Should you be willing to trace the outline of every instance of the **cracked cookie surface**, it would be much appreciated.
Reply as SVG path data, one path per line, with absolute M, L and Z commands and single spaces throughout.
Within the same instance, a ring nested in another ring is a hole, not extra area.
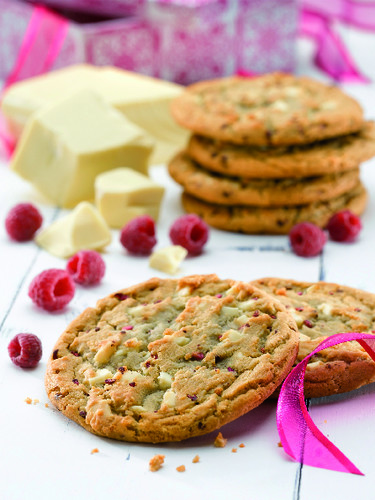
M 190 213 L 194 213 L 201 217 L 206 223 L 218 229 L 251 234 L 287 234 L 296 223 L 309 221 L 323 228 L 326 226 L 331 216 L 342 210 L 350 210 L 357 215 L 361 215 L 365 210 L 367 202 L 367 192 L 360 182 L 354 189 L 338 197 L 322 202 L 293 206 L 273 207 L 269 208 L 252 206 L 225 206 L 212 204 L 198 199 L 186 193 L 182 193 L 182 203 L 185 210 Z
M 51 402 L 68 417 L 95 434 L 128 441 L 158 442 L 177 441 L 212 431 L 257 406 L 272 393 L 291 368 L 298 350 L 298 334 L 296 324 L 280 302 L 249 284 L 227 280 L 220 280 L 214 275 L 197 275 L 174 280 L 164 280 L 156 278 L 113 294 L 99 301 L 96 307 L 87 309 L 67 328 L 58 341 L 49 360 L 46 375 L 46 389 Z
M 312 283 L 274 278 L 264 278 L 251 283 L 281 301 L 296 321 L 300 334 L 300 343 L 296 364 L 315 349 L 323 339 L 335 334 L 350 332 L 371 333 L 375 334 L 375 295 L 370 293 L 345 286 L 323 282 Z M 305 377 L 305 397 L 321 397 L 356 389 L 364 385 L 375 381 L 375 363 L 365 351 L 357 342 L 353 341 L 325 349 L 312 357 L 307 366 Z
M 208 169 L 225 175 L 256 178 L 280 178 L 303 177 L 341 172 L 354 169 L 361 163 L 375 156 L 375 123 L 370 121 L 365 123 L 359 132 L 306 145 L 278 147 L 257 147 L 236 145 L 193 134 L 187 146 L 189 156 Z
M 197 134 L 238 144 L 258 145 L 262 146 L 304 144 L 359 131 L 363 125 L 363 113 L 359 104 L 352 98 L 344 93 L 337 87 L 327 85 L 309 78 L 279 73 L 273 73 L 253 78 L 231 77 L 197 83 L 190 86 L 172 102 L 172 114 L 179 125 L 191 130 Z
M 174 180 L 184 187 L 186 192 L 206 202 L 232 206 L 235 205 L 271 207 L 276 206 L 289 206 L 307 204 L 331 199 L 339 196 L 351 190 L 359 183 L 359 168 L 342 173 L 330 174 L 317 177 L 278 179 L 253 179 L 224 176 L 210 172 L 201 167 L 185 153 L 183 152 L 173 157 L 168 166 L 169 173 Z

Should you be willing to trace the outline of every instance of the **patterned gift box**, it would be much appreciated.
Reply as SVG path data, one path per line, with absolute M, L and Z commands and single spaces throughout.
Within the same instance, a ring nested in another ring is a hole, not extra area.
M 200 80 L 233 74 L 240 70 L 255 73 L 277 70 L 292 71 L 294 66 L 294 54 L 298 15 L 297 0 L 148 0 L 142 15 L 97 22 L 79 23 L 70 20 L 59 50 L 54 58 L 48 57 L 48 46 L 51 42 L 41 28 L 36 40 L 40 46 L 40 56 L 34 61 L 28 61 L 31 75 L 71 64 L 86 62 L 98 65 L 112 65 L 184 84 Z M 25 40 L 32 24 L 36 8 L 19 0 L 0 0 L 0 79 L 5 80 L 23 60 L 23 56 L 34 52 L 25 50 Z M 45 65 L 40 62 L 40 58 L 46 57 Z
M 278 70 L 290 72 L 294 70 L 295 46 L 298 23 L 298 5 L 296 0 L 149 0 L 146 4 L 146 16 L 158 32 L 160 51 L 160 77 L 180 83 L 187 84 L 198 80 L 230 75 L 239 71 L 254 73 L 263 73 Z

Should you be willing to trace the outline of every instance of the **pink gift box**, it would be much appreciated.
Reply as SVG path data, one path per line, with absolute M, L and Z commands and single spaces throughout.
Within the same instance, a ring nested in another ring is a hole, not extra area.
M 297 0 L 146 0 L 146 5 L 142 15 L 133 16 L 96 22 L 75 22 L 73 17 L 53 19 L 56 26 L 66 25 L 58 43 L 44 28 L 49 25 L 48 13 L 42 12 L 43 21 L 32 43 L 36 40 L 39 46 L 39 52 L 28 49 L 30 31 L 35 32 L 35 14 L 41 10 L 28 3 L 16 0 L 0 0 L 0 79 L 6 80 L 16 68 L 23 64 L 24 70 L 21 78 L 75 63 L 87 62 L 98 65 L 110 65 L 184 84 L 206 79 L 234 74 L 240 70 L 255 73 L 262 73 L 275 70 L 292 71 L 294 66 L 294 54 L 297 25 Z M 55 28 L 48 30 L 53 33 L 59 31 Z
M 147 0 L 146 5 L 146 14 L 149 21 L 158 31 L 160 47 L 160 76 L 165 79 L 185 84 L 200 80 L 230 75 L 239 71 L 254 73 L 263 73 L 278 70 L 289 72 L 293 71 L 295 60 L 295 44 L 298 22 L 298 5 L 296 0 Z

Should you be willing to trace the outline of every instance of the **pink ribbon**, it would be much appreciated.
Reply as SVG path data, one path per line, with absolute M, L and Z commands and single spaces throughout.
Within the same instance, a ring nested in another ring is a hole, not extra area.
M 289 373 L 281 389 L 277 406 L 277 425 L 281 443 L 285 452 L 292 458 L 300 463 L 326 469 L 363 475 L 361 471 L 330 441 L 320 432 L 313 422 L 306 408 L 304 400 L 304 376 L 307 364 L 310 358 L 315 354 L 326 348 L 342 343 L 355 340 L 364 348 L 371 358 L 375 360 L 375 335 L 360 333 L 342 333 L 327 338 Z
M 51 12 L 43 6 L 36 6 L 33 10 L 18 56 L 12 71 L 9 75 L 2 90 L 3 93 L 10 85 L 20 80 L 45 73 L 51 69 L 60 51 L 67 34 L 69 23 L 66 19 Z M 13 138 L 8 133 L 3 119 L 0 115 L 0 140 L 2 147 L 3 153 L 8 160 L 12 154 L 15 146 Z
M 346 0 L 303 0 L 303 7 L 308 10 L 329 19 L 336 19 L 353 26 L 367 30 L 375 30 L 375 2 Z
M 352 59 L 347 49 L 337 33 L 333 30 L 331 20 L 329 17 L 304 9 L 301 15 L 300 24 L 300 33 L 314 39 L 316 43 L 315 64 L 335 80 L 344 83 L 366 83 L 370 80 L 361 73 Z M 375 8 L 373 13 L 375 17 Z

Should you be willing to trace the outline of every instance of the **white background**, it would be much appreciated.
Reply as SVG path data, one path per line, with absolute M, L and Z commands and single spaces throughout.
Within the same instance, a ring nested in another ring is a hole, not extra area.
M 152 445 L 125 443 L 97 437 L 87 432 L 48 405 L 43 382 L 47 359 L 55 342 L 70 321 L 84 309 L 109 293 L 155 275 L 166 276 L 149 268 L 147 259 L 128 256 L 118 242 L 118 233 L 113 231 L 113 241 L 104 255 L 107 271 L 102 284 L 88 289 L 79 287 L 71 304 L 61 313 L 48 314 L 34 307 L 27 295 L 28 284 L 36 274 L 48 268 L 65 266 L 65 261 L 52 257 L 32 243 L 18 244 L 9 240 L 1 223 L 0 235 L 0 498 L 8 500 L 33 499 L 78 499 L 167 500 L 171 499 L 254 500 L 375 499 L 375 383 L 350 394 L 310 401 L 310 413 L 317 426 L 365 473 L 363 477 L 302 466 L 291 461 L 278 446 L 274 401 L 269 401 L 221 430 L 228 443 L 224 449 L 213 448 L 215 433 L 176 444 Z M 224 278 L 251 280 L 265 276 L 276 276 L 311 281 L 323 279 L 375 292 L 375 160 L 362 165 L 362 179 L 369 192 L 370 202 L 363 219 L 364 228 L 356 244 L 327 243 L 322 256 L 308 259 L 300 258 L 290 252 L 287 237 L 239 235 L 212 230 L 206 252 L 201 257 L 186 259 L 178 275 L 213 272 Z M 45 226 L 64 213 L 49 206 L 26 184 L 9 171 L 7 165 L 0 161 L 0 219 L 4 220 L 9 209 L 18 202 L 29 201 L 37 204 L 43 213 Z M 9 360 L 6 344 L 19 332 L 32 332 L 42 339 L 44 354 L 37 369 L 26 371 L 16 368 Z M 152 168 L 152 177 L 168 188 L 158 228 L 158 248 L 168 244 L 168 230 L 173 220 L 182 213 L 179 199 L 180 189 L 166 174 L 164 166 Z M 349 48 L 363 71 L 375 81 L 375 36 L 346 29 L 344 35 Z M 347 91 L 362 103 L 367 118 L 375 119 L 375 84 L 344 86 Z M 306 40 L 298 43 L 298 72 L 328 80 L 312 66 L 312 47 Z M 156 453 L 166 454 L 164 467 L 156 473 L 148 472 L 148 461 Z M 24 401 L 27 397 L 40 400 L 38 404 L 27 405 Z M 179 473 L 175 468 L 183 463 L 187 472 Z M 192 458 L 198 454 L 201 462 L 193 465 Z M 98 448 L 100 453 L 90 454 L 92 448 Z

